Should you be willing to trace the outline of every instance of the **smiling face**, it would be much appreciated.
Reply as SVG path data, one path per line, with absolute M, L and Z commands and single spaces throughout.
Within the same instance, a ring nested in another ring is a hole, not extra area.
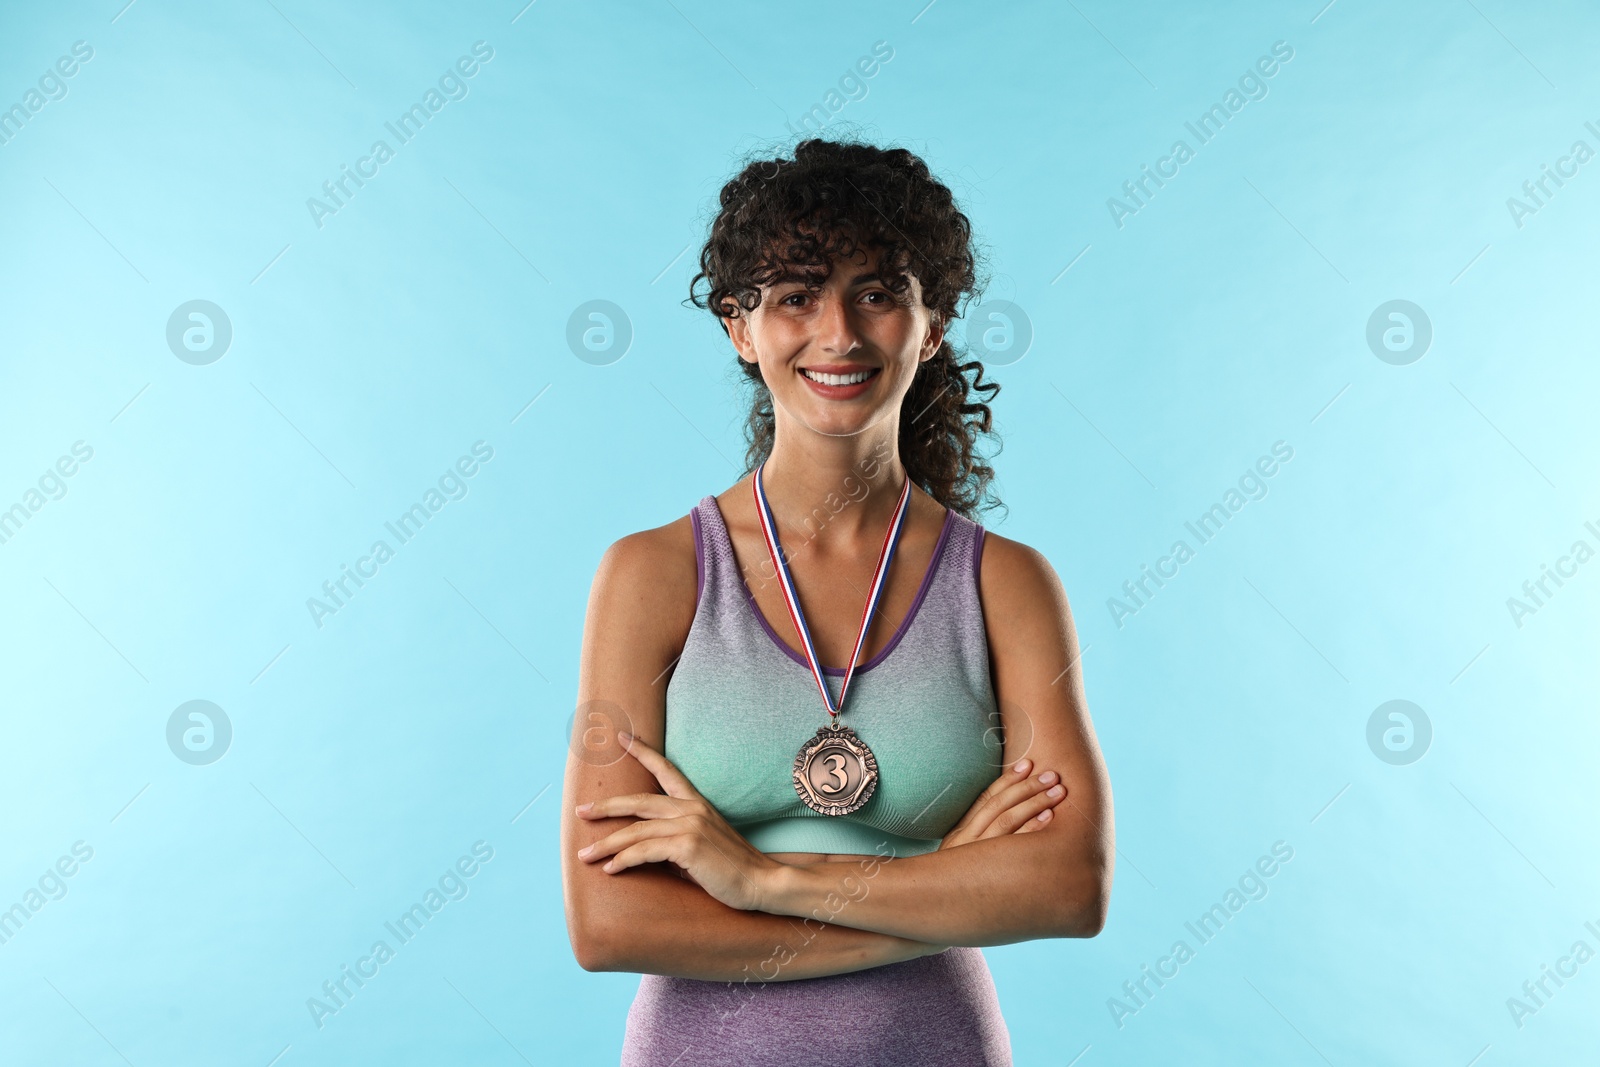
M 812 432 L 830 437 L 853 436 L 888 419 L 891 427 L 898 427 L 900 407 L 920 364 L 936 353 L 945 333 L 937 315 L 923 304 L 920 282 L 911 274 L 909 288 L 897 296 L 879 274 L 879 251 L 859 248 L 853 256 L 834 258 L 828 278 L 816 289 L 807 289 L 807 276 L 797 271 L 761 288 L 761 304 L 725 322 L 740 359 L 757 364 L 773 399 L 777 423 L 789 422 Z

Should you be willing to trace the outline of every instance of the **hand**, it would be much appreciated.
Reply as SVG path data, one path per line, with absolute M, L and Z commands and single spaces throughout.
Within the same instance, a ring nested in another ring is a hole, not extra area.
M 1031 760 L 1023 758 L 999 777 L 980 795 L 960 821 L 942 840 L 938 851 L 988 838 L 1035 831 L 1049 824 L 1053 814 L 1053 807 L 1066 798 L 1065 785 L 1060 785 L 1058 794 L 1051 797 L 1050 792 L 1059 777 L 1052 772 L 1044 772 L 1031 780 L 1027 777 L 1033 765 Z M 950 945 L 925 944 L 921 955 L 932 955 L 945 951 Z
M 634 816 L 641 820 L 614 832 L 578 852 L 579 859 L 590 863 L 611 857 L 602 869 L 611 875 L 646 862 L 670 862 L 719 902 L 740 910 L 759 910 L 772 876 L 785 866 L 752 847 L 663 755 L 639 739 L 621 731 L 617 736 L 632 757 L 654 776 L 666 794 L 638 794 L 611 796 L 576 808 L 579 818 L 594 819 Z
M 1025 757 L 1009 768 L 982 793 L 959 822 L 942 840 L 939 851 L 980 840 L 1036 831 L 1044 828 L 1052 819 L 1054 806 L 1066 799 L 1066 788 L 1054 771 L 1046 771 L 1032 778 L 1028 777 L 1033 762 Z

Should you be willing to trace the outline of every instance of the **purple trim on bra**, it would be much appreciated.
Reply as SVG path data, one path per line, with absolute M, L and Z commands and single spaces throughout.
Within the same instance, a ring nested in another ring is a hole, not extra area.
M 705 561 L 702 528 L 697 507 L 691 510 L 690 515 L 695 545 L 697 573 L 697 590 L 695 608 L 697 612 L 703 594 L 705 575 Z
M 881 651 L 869 660 L 857 666 L 856 673 L 863 673 L 883 662 L 899 643 L 912 624 L 930 588 L 944 551 L 955 513 L 946 508 L 946 516 L 922 582 L 906 617 Z M 803 656 L 788 646 L 778 635 L 759 609 L 749 588 L 741 576 L 737 582 L 751 613 L 778 649 L 799 665 L 809 669 L 809 665 Z M 843 677 L 845 669 L 823 665 L 822 669 L 825 675 Z M 722 533 L 729 550 L 729 557 L 733 558 L 731 539 L 727 532 L 725 518 L 722 523 Z M 720 506 L 712 496 L 712 502 L 721 518 Z

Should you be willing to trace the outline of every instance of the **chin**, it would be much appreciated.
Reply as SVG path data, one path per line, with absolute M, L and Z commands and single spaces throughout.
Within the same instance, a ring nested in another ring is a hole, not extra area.
M 831 437 L 851 437 L 865 432 L 880 423 L 888 414 L 881 405 L 855 406 L 849 411 L 835 409 L 818 411 L 814 406 L 803 411 L 800 421 L 812 432 Z

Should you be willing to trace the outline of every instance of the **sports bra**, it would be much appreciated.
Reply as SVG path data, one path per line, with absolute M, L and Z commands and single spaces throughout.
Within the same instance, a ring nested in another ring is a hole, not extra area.
M 824 816 L 801 803 L 792 781 L 793 762 L 801 745 L 829 720 L 804 657 L 786 644 L 762 615 L 742 577 L 716 497 L 708 495 L 691 512 L 697 555 L 697 604 L 690 631 L 667 688 L 664 753 L 736 830 L 761 852 L 904 855 L 932 852 L 985 788 L 1000 775 L 1003 752 L 1001 720 L 990 678 L 988 649 L 977 580 L 984 533 L 982 526 L 948 509 L 935 549 L 908 615 L 880 652 L 857 667 L 839 723 L 850 726 L 871 749 L 879 767 L 879 784 L 865 807 L 845 816 Z M 845 670 L 823 665 L 835 697 Z

